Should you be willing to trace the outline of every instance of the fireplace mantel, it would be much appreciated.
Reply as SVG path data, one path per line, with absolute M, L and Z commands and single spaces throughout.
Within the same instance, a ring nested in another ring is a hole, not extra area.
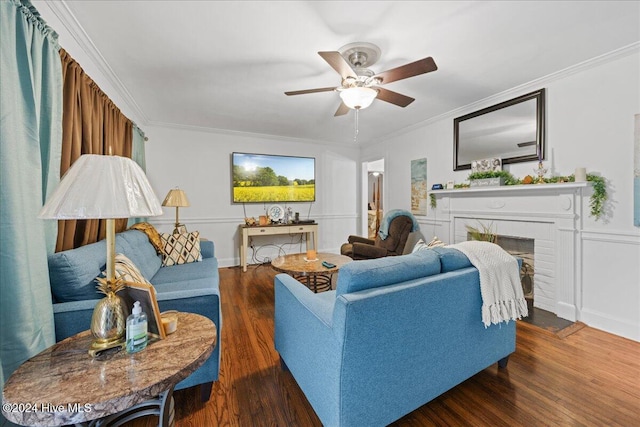
M 509 193 L 514 192 L 521 193 L 534 193 L 540 191 L 550 191 L 571 192 L 577 189 L 585 188 L 592 185 L 588 182 L 571 182 L 569 183 L 530 184 L 526 185 L 510 185 L 487 187 L 474 187 L 446 190 L 433 190 L 429 194 L 454 196 L 472 193 Z
M 496 234 L 500 235 L 533 239 L 536 270 L 534 305 L 555 313 L 560 317 L 573 321 L 581 318 L 578 309 L 581 305 L 581 268 L 575 264 L 580 262 L 581 244 L 580 234 L 583 227 L 583 209 L 585 198 L 590 191 L 591 182 L 537 184 L 443 190 L 434 190 L 429 193 L 436 196 L 437 206 L 435 217 L 448 224 L 448 242 L 456 243 L 467 240 L 467 225 L 477 227 L 479 221 L 487 225 L 491 224 Z

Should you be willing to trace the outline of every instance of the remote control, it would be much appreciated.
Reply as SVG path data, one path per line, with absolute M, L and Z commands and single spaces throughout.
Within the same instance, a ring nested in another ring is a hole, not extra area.
M 334 264 L 330 263 L 326 261 L 323 261 L 322 264 L 325 267 L 331 269 L 331 268 L 335 268 L 337 266 Z

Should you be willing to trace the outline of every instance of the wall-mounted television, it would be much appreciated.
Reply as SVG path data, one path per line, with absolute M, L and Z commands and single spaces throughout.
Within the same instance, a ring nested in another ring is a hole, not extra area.
M 303 202 L 315 202 L 315 158 L 233 152 L 231 160 L 232 166 L 232 203 L 239 203 Z

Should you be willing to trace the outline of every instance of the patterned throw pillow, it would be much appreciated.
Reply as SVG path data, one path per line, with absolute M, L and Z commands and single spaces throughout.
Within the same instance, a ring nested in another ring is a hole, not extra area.
M 167 266 L 184 264 L 194 262 L 202 261 L 200 248 L 199 231 L 182 234 L 174 234 L 162 233 L 161 238 L 163 246 L 163 258 L 162 265 Z
M 125 281 L 150 284 L 150 282 L 145 278 L 137 267 L 128 257 L 123 254 L 118 253 L 115 257 L 115 269 L 114 274 L 116 279 L 121 279 Z M 106 272 L 107 271 L 103 272 L 103 276 L 106 276 Z

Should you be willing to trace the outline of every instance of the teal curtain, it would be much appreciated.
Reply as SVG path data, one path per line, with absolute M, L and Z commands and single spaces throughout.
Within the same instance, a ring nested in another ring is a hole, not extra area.
M 138 126 L 134 124 L 132 128 L 133 128 L 132 147 L 132 152 L 131 157 L 146 173 L 146 168 L 145 145 L 146 138 L 144 133 Z M 129 218 L 127 225 L 129 227 L 137 223 L 142 222 L 146 222 L 148 218 L 142 217 L 136 217 L 134 218 Z
M 1 0 L 0 5 L 0 257 L 0 380 L 2 385 L 21 363 L 54 343 L 55 339 L 47 260 L 47 254 L 54 252 L 57 222 L 40 220 L 37 216 L 47 196 L 59 181 L 62 134 L 62 74 L 57 36 L 40 17 L 36 9 L 26 0 Z

